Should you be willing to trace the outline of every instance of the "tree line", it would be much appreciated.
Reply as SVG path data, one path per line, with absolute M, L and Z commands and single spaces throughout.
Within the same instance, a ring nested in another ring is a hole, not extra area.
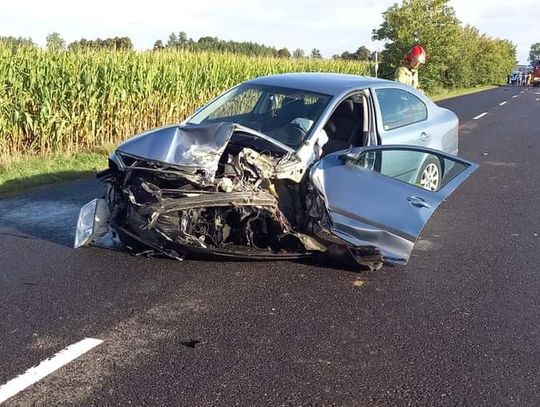
M 66 47 L 66 43 L 59 33 L 53 32 L 46 37 L 46 47 L 48 51 L 61 51 L 65 50 L 74 51 L 83 49 L 102 50 L 124 50 L 131 51 L 134 49 L 132 41 L 129 37 L 114 37 L 102 39 L 98 38 L 94 40 L 88 40 L 84 38 L 70 43 Z M 0 44 L 14 48 L 24 46 L 37 47 L 37 44 L 30 38 L 7 36 L 0 36 Z
M 319 49 L 314 48 L 308 53 L 299 48 L 292 51 L 285 47 L 279 48 L 249 41 L 241 42 L 221 39 L 217 37 L 205 36 L 195 40 L 182 31 L 177 34 L 173 32 L 169 36 L 167 41 L 156 40 L 153 46 L 152 51 L 169 50 L 208 51 L 238 54 L 252 56 L 260 56 L 284 58 L 307 58 L 322 59 L 322 55 Z M 60 51 L 65 50 L 72 51 L 88 49 L 93 50 L 118 50 L 131 51 L 135 49 L 130 37 L 115 37 L 100 39 L 88 40 L 84 38 L 67 44 L 58 32 L 53 32 L 46 37 L 46 46 L 49 51 Z M 350 52 L 346 51 L 339 55 L 334 55 L 332 59 L 361 60 L 369 60 L 370 51 L 365 46 L 361 46 L 356 52 Z M 0 37 L 0 42 L 15 47 L 23 45 L 28 46 L 37 46 L 31 38 L 15 37 Z
M 317 59 L 321 59 L 322 55 L 319 49 L 313 48 L 308 55 L 303 49 L 298 48 L 292 51 L 285 47 L 279 49 L 275 47 L 253 42 L 241 42 L 229 40 L 223 40 L 217 37 L 205 36 L 195 40 L 187 35 L 183 30 L 178 33 L 171 33 L 165 43 L 161 40 L 157 40 L 154 44 L 153 49 L 155 51 L 166 49 L 182 49 L 196 52 L 199 51 L 208 51 L 223 52 L 255 56 L 262 56 L 284 58 L 301 58 L 308 57 Z

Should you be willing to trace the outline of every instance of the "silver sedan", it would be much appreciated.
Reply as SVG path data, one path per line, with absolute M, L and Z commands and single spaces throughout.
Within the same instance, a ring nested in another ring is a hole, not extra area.
M 111 156 L 109 168 L 98 175 L 108 186 L 106 198 L 94 200 L 82 208 L 79 218 L 75 247 L 88 245 L 105 235 L 117 237 L 132 251 L 163 255 L 178 259 L 188 256 L 254 259 L 285 259 L 338 252 L 374 269 L 384 263 L 405 264 L 423 227 L 439 205 L 478 167 L 458 157 L 458 118 L 451 112 L 437 106 L 421 93 L 395 82 L 349 75 L 312 73 L 297 73 L 256 78 L 234 87 L 198 110 L 183 123 L 148 131 L 123 142 Z

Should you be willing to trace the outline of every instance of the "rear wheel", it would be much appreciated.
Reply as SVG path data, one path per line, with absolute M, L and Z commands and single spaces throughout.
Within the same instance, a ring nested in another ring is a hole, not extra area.
M 442 173 L 443 170 L 439 160 L 435 158 L 431 157 L 426 160 L 421 170 L 419 177 L 417 181 L 417 185 L 427 190 L 436 191 L 441 187 Z

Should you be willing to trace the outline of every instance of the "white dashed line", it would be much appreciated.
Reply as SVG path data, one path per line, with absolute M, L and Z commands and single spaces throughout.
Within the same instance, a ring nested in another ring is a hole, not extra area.
M 500 106 L 502 106 L 506 104 L 508 102 L 506 101 L 499 103 Z
M 473 120 L 477 120 L 483 117 L 489 113 L 485 112 L 483 113 L 482 113 L 474 117 Z
M 0 386 L 0 404 L 57 370 L 65 365 L 69 363 L 103 342 L 102 340 L 90 338 L 86 338 L 65 348 L 50 358 L 43 361 L 40 364 L 29 369 L 24 373 L 17 377 Z
M 513 96 L 511 97 L 513 98 L 517 98 L 521 95 L 515 95 Z

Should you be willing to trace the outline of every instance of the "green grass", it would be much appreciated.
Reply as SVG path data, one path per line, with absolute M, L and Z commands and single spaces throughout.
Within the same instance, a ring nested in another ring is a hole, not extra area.
M 59 154 L 41 157 L 28 157 L 23 160 L 19 160 L 3 164 L 0 168 L 0 196 L 15 194 L 37 186 L 55 183 L 87 177 L 91 177 L 95 172 L 106 168 L 107 164 L 107 152 L 103 151 L 101 152 L 87 153 L 78 153 L 73 155 L 63 154 Z
M 462 96 L 491 89 L 498 87 L 497 85 L 485 85 L 481 86 L 467 88 L 445 89 L 439 89 L 429 93 L 429 97 L 434 101 L 438 101 L 455 97 Z

